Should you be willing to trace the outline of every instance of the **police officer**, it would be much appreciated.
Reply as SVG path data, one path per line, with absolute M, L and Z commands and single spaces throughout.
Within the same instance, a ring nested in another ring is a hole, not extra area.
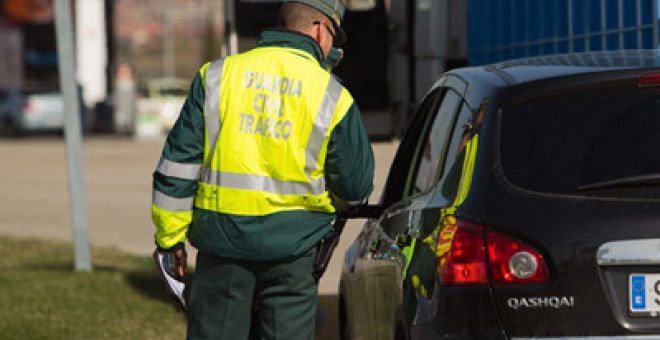
M 247 339 L 251 325 L 259 339 L 312 339 L 315 331 L 317 283 L 312 274 L 317 245 L 331 230 L 335 212 L 330 196 L 344 202 L 365 201 L 373 187 L 373 154 L 357 107 L 350 93 L 322 67 L 331 48 L 344 42 L 346 37 L 340 26 L 345 10 L 340 0 L 287 0 L 280 11 L 281 28 L 262 32 L 257 47 L 244 53 L 217 60 L 203 65 L 194 80 L 179 118 L 167 138 L 153 180 L 152 218 L 156 226 L 157 251 L 174 254 L 180 276 L 185 274 L 185 238 L 198 249 L 195 273 L 187 305 L 189 339 Z M 258 312 L 252 321 L 253 305 Z

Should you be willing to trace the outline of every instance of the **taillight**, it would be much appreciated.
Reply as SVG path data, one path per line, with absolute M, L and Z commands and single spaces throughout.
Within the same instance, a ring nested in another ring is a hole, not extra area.
M 638 84 L 639 87 L 649 87 L 660 86 L 660 73 L 648 73 L 650 74 L 645 74 L 640 77 Z
M 490 272 L 493 283 L 498 284 L 515 284 L 538 283 L 547 281 L 548 277 L 548 271 L 542 255 L 530 246 L 497 232 L 489 230 L 486 233 L 488 259 Z
M 453 285 L 486 284 L 487 280 L 486 264 L 484 244 L 484 227 L 478 224 L 458 219 L 452 216 L 448 216 L 443 222 L 442 232 L 439 236 L 437 248 L 438 261 L 438 272 L 440 276 L 442 285 Z
M 548 278 L 548 271 L 544 261 L 542 255 L 530 246 L 497 232 L 485 229 L 483 225 L 459 219 L 453 216 L 449 216 L 444 219 L 442 229 L 437 242 L 438 270 L 441 285 L 471 285 L 488 284 L 488 271 L 493 284 L 520 284 L 545 282 Z
M 28 113 L 32 111 L 33 109 L 33 105 L 31 101 L 30 100 L 26 100 L 23 102 L 22 109 L 24 113 Z

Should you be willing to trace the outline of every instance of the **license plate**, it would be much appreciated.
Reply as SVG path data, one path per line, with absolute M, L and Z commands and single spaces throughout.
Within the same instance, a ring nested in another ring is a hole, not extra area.
M 629 309 L 632 315 L 641 317 L 645 316 L 650 317 L 660 317 L 660 274 L 648 274 L 636 273 L 629 276 Z

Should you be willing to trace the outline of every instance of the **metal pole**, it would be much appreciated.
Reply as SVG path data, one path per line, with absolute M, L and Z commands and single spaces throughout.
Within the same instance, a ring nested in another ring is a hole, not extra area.
M 164 30 L 163 39 L 163 56 L 164 76 L 169 77 L 173 77 L 175 74 L 175 58 L 173 30 L 173 26 L 172 17 L 173 19 L 172 10 L 173 2 L 169 0 L 165 2 L 165 5 L 163 11 L 163 26 Z
M 74 52 L 70 0 L 55 0 L 55 17 L 60 86 L 65 104 L 65 137 L 67 149 L 70 198 L 70 209 L 72 220 L 74 237 L 75 271 L 92 271 L 88 235 L 88 219 L 83 176 L 80 113 L 80 102 L 77 92 L 74 64 Z

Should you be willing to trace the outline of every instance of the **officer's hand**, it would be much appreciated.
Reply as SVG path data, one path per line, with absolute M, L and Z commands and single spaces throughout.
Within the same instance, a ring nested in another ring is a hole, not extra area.
M 187 255 L 186 251 L 184 247 L 181 247 L 181 248 L 174 250 L 174 255 L 176 259 L 176 266 L 178 273 L 181 278 L 183 278 L 185 274 L 187 262 Z
M 330 197 L 333 205 L 337 213 L 337 215 L 347 217 L 357 217 L 361 214 L 358 213 L 362 207 L 366 206 L 368 203 L 367 199 L 359 201 L 346 201 L 342 199 L 335 194 L 330 190 Z
M 186 266 L 187 262 L 187 254 L 185 248 L 184 243 L 179 243 L 174 246 L 168 249 L 158 247 L 156 251 L 157 252 L 163 255 L 163 266 L 166 271 L 172 276 L 182 280 L 185 275 Z

